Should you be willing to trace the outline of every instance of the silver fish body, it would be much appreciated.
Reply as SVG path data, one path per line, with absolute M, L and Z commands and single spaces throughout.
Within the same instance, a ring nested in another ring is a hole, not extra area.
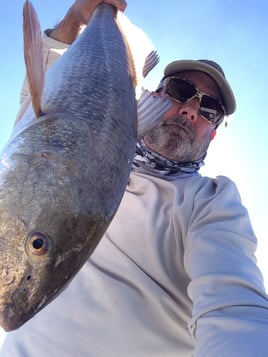
M 58 294 L 78 271 L 92 253 L 111 221 L 118 207 L 126 186 L 136 145 L 136 104 L 133 83 L 133 76 L 125 42 L 114 18 L 113 9 L 110 5 L 102 4 L 97 8 L 89 25 L 70 48 L 51 68 L 47 76 L 42 101 L 42 110 L 45 114 L 32 120 L 22 118 L 15 127 L 13 135 L 2 152 L 0 165 L 0 325 L 7 331 L 16 329 L 32 317 Z

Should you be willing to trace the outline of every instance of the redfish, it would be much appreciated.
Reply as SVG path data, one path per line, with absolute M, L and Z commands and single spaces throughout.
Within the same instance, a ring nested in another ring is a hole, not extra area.
M 0 325 L 7 331 L 18 328 L 54 299 L 68 284 L 92 253 L 112 220 L 126 188 L 137 141 L 137 110 L 135 92 L 137 77 L 134 61 L 127 42 L 118 26 L 114 8 L 107 4 L 99 5 L 87 27 L 58 61 L 44 75 L 42 60 L 41 31 L 37 16 L 30 2 L 26 1 L 24 8 L 25 57 L 32 106 L 20 115 L 10 139 L 4 148 L 0 160 Z M 150 68 L 158 62 L 157 53 L 151 50 L 148 57 Z M 148 73 L 148 61 L 144 60 L 145 68 Z

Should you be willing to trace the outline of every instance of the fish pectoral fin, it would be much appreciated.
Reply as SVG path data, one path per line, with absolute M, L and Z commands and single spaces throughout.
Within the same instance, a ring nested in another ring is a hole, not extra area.
M 27 0 L 24 5 L 23 12 L 23 22 L 24 44 L 24 57 L 25 61 L 27 78 L 31 95 L 32 104 L 36 117 L 38 117 L 42 114 L 41 105 L 41 101 L 44 83 L 44 68 L 43 63 L 42 40 L 42 34 L 40 25 L 39 20 L 33 6 L 30 1 Z

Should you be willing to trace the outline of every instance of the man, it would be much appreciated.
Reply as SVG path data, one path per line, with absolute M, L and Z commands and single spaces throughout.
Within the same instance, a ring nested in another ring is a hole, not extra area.
M 66 290 L 56 300 L 20 329 L 9 334 L 1 352 L 1 356 L 183 356 L 268 356 L 268 301 L 264 289 L 261 275 L 255 262 L 256 239 L 252 230 L 246 209 L 242 205 L 235 185 L 224 176 L 213 179 L 201 176 L 198 171 L 204 160 L 209 144 L 225 116 L 233 113 L 235 109 L 235 100 L 231 89 L 221 69 L 215 62 L 203 60 L 199 61 L 177 61 L 168 65 L 158 89 L 153 95 L 170 98 L 172 104 L 158 124 L 139 141 L 131 175 L 125 194 L 115 218 L 93 255 Z M 61 49 L 76 38 L 81 26 L 89 20 L 95 6 L 102 1 L 77 0 L 57 28 L 47 32 L 46 46 Z M 109 0 L 118 9 L 125 9 L 124 1 Z M 143 104 L 150 106 L 150 99 Z

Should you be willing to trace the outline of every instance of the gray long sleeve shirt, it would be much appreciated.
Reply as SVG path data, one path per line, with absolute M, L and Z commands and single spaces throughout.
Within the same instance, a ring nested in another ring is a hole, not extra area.
M 132 173 L 129 184 L 115 218 L 93 255 L 69 286 L 57 299 L 17 331 L 9 333 L 0 355 L 5 356 L 111 356 L 212 356 L 268 356 L 268 305 L 261 274 L 256 266 L 255 257 L 256 240 L 251 227 L 246 209 L 242 205 L 235 185 L 225 177 L 213 179 L 195 175 L 169 182 L 152 176 Z

